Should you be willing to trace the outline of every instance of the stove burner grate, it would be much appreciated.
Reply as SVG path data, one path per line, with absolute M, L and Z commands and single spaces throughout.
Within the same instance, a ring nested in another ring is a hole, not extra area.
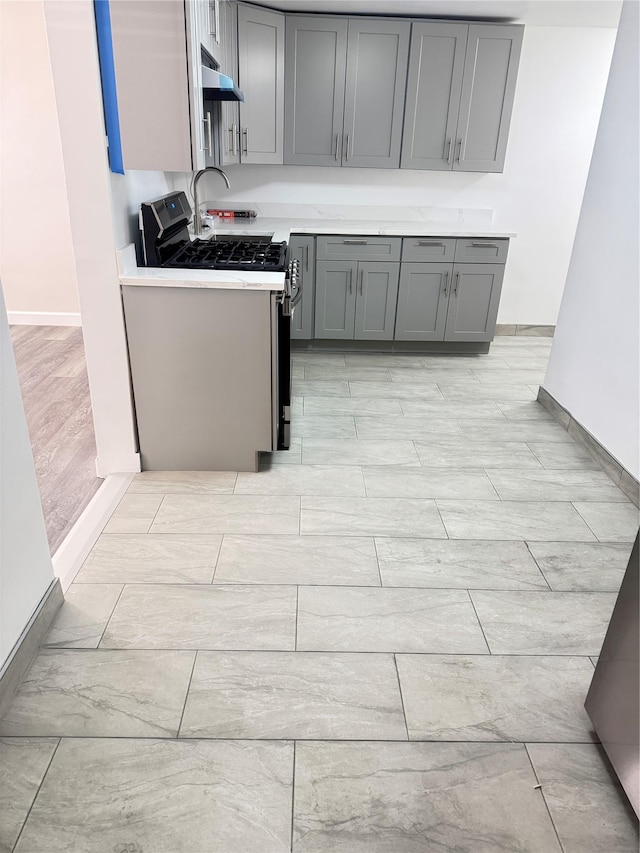
M 185 268 L 254 271 L 285 271 L 287 243 L 272 243 L 266 239 L 264 241 L 220 240 L 213 241 L 197 240 L 185 246 L 166 262 L 163 266 Z

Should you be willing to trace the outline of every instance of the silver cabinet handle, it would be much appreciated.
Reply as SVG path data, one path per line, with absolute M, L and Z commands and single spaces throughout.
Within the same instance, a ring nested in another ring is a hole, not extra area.
M 247 153 L 248 155 L 248 128 L 243 128 L 242 130 L 243 140 L 244 140 L 243 149 L 242 153 L 246 155 Z
M 453 294 L 456 298 L 457 297 L 458 291 L 460 272 L 458 270 L 455 275 L 455 281 Z
M 452 161 L 453 154 L 454 142 L 453 137 L 450 137 L 448 141 L 448 151 L 446 160 L 448 165 L 452 165 L 453 159 Z
M 342 244 L 353 245 L 366 245 L 368 244 L 368 240 L 364 239 L 344 239 Z
M 309 270 L 309 262 L 310 252 L 309 245 L 307 242 L 305 249 L 305 268 L 308 272 Z
M 444 295 L 445 297 L 449 294 L 448 293 L 449 271 L 445 271 L 444 276 Z
M 238 134 L 238 130 L 237 126 L 234 121 L 230 129 L 231 141 L 230 153 L 233 155 L 239 155 Z
M 470 246 L 477 248 L 483 248 L 488 247 L 498 249 L 499 247 L 497 243 L 480 242 L 472 241 Z
M 353 291 L 352 286 L 353 273 L 353 269 L 351 268 L 349 272 L 349 292 L 351 295 Z
M 230 135 L 228 149 L 229 154 L 235 154 L 234 147 L 234 127 L 233 125 L 227 130 Z
M 207 112 L 204 118 L 202 119 L 204 127 L 207 129 L 207 133 L 206 142 L 203 148 L 209 155 L 210 157 L 213 156 L 212 124 L 211 119 L 211 113 Z
M 427 247 L 444 247 L 444 243 L 441 241 L 433 241 L 419 240 L 417 243 L 418 246 Z
M 363 295 L 363 284 L 364 274 L 364 270 L 363 268 L 360 272 L 360 295 Z
M 221 43 L 219 33 L 220 29 L 219 6 L 219 0 L 210 0 L 209 5 L 209 18 L 210 30 L 209 34 L 214 37 L 217 44 Z
M 345 150 L 346 158 L 347 162 L 349 160 L 351 155 L 350 152 L 350 135 L 348 132 L 346 135 Z
M 338 161 L 339 159 L 339 152 L 340 134 L 338 133 L 336 134 L 335 143 L 335 160 Z
M 461 137 L 460 139 L 457 140 L 456 145 L 458 147 L 457 162 L 460 163 L 462 151 L 462 145 L 463 141 Z

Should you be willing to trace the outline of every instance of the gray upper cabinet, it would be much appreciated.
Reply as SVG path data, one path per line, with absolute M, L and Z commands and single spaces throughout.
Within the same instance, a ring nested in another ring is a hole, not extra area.
M 332 18 L 317 16 L 288 16 L 286 29 L 285 134 L 285 163 L 301 165 L 342 165 L 398 168 L 399 163 L 410 24 L 403 21 Z
M 283 164 L 284 84 L 284 49 L 285 19 L 282 13 L 268 9 L 240 4 L 238 8 L 238 84 L 245 96 L 245 101 L 240 103 L 240 137 L 239 146 L 241 162 L 252 164 Z
M 296 305 L 291 322 L 291 338 L 306 340 L 313 338 L 313 322 L 315 295 L 315 238 L 311 236 L 292 236 L 289 241 L 289 251 L 291 259 L 297 259 L 299 264 L 299 279 L 302 289 L 302 297 L 300 302 Z
M 503 171 L 524 27 L 518 25 L 456 24 L 433 22 L 413 23 L 401 163 L 402 168 L 495 172 Z
M 514 99 L 517 73 L 523 36 L 523 26 L 470 25 L 469 30 L 458 126 L 457 156 L 453 168 L 468 171 L 503 172 L 508 134 Z
M 452 286 L 449 299 L 444 341 L 457 341 L 484 342 L 493 340 L 504 272 L 504 264 L 456 264 L 453 269 Z
M 240 129 L 239 106 L 238 101 L 220 101 L 219 147 L 220 151 L 220 165 L 233 165 L 240 163 Z M 223 56 L 220 70 L 238 82 L 238 5 L 230 0 L 224 0 L 219 7 L 220 29 L 223 48 Z
M 402 168 L 447 170 L 452 168 L 468 33 L 468 25 L 433 22 L 420 23 L 414 22 L 412 31 L 401 163 Z
M 452 263 L 403 263 L 401 269 L 395 330 L 395 339 L 402 341 L 442 341 L 444 337 L 450 288 L 452 281 Z
M 342 165 L 387 168 L 398 168 L 399 164 L 408 56 L 410 24 L 406 22 L 375 20 L 358 21 L 354 19 L 349 22 L 348 34 L 342 156 Z
M 347 21 L 343 19 L 287 16 L 285 56 L 285 144 L 284 163 L 299 165 L 336 165 L 340 164 L 344 107 L 344 85 L 346 61 Z

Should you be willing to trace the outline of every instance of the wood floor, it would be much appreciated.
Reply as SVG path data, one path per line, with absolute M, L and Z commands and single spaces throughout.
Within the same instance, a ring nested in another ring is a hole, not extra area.
M 103 481 L 95 475 L 96 450 L 82 333 L 80 327 L 32 326 L 11 326 L 11 334 L 40 491 L 50 550 L 52 556 Z

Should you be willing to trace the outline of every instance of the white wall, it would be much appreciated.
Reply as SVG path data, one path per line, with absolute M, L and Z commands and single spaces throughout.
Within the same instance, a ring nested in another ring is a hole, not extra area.
M 603 108 L 557 327 L 544 387 L 636 478 L 640 478 L 639 445 L 639 361 L 639 274 L 639 151 L 639 7 L 636 0 L 625 0 Z
M 106 141 L 92 0 L 45 0 L 45 12 L 67 187 L 67 195 L 83 324 L 88 374 L 98 455 L 97 475 L 140 470 L 136 446 L 124 325 L 115 250 L 116 237 L 112 217 L 111 187 L 106 152 Z
M 557 317 L 600 112 L 615 36 L 615 29 L 552 27 L 526 27 L 504 174 L 481 174 L 318 167 L 241 166 L 228 168 L 232 192 L 221 192 L 220 201 L 363 205 L 410 205 L 439 207 L 494 208 L 496 222 L 519 233 L 510 250 L 498 323 L 554 324 Z
M 9 331 L 3 293 L 0 289 L 0 664 L 1 668 L 54 578 L 47 540 L 29 436 L 24 413 Z
M 0 9 L 0 240 L 1 247 L 0 270 L 9 311 L 78 313 L 79 307 L 61 145 L 42 0 L 1 0 Z
M 165 172 L 128 170 L 124 175 L 110 174 L 113 220 L 115 243 L 116 248 L 120 248 L 132 242 L 139 248 L 139 237 L 138 214 L 140 203 L 144 201 L 148 201 L 170 192 L 172 188 L 168 181 L 169 175 Z M 139 262 L 142 263 L 142 257 L 139 255 Z

